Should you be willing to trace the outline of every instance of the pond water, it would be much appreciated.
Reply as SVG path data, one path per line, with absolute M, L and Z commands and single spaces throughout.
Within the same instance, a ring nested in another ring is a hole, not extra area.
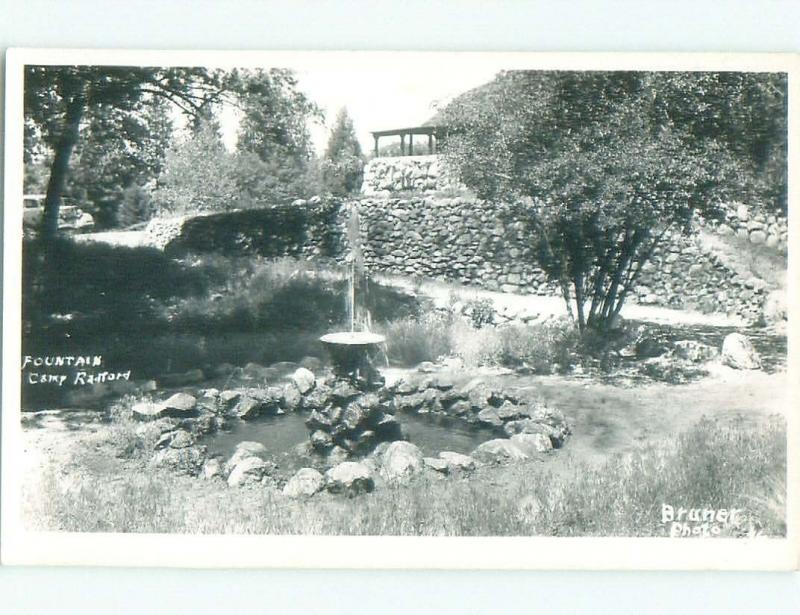
M 309 432 L 304 423 L 306 415 L 302 413 L 293 413 L 280 416 L 266 417 L 250 421 L 235 421 L 229 430 L 221 431 L 205 440 L 210 454 L 217 454 L 226 459 L 232 455 L 240 441 L 254 441 L 263 444 L 276 462 L 285 467 L 294 465 L 293 449 L 299 444 L 308 441 Z M 475 427 L 461 420 L 448 417 L 399 413 L 395 416 L 402 425 L 409 441 L 419 447 L 426 456 L 435 456 L 441 451 L 451 451 L 468 454 L 483 442 L 498 437 L 497 433 L 489 429 Z
M 280 416 L 264 417 L 249 421 L 233 421 L 230 428 L 208 437 L 204 442 L 208 446 L 209 454 L 218 454 L 227 459 L 233 454 L 238 444 L 244 441 L 251 441 L 258 442 L 264 445 L 273 457 L 277 458 L 290 454 L 293 448 L 309 439 L 309 431 L 304 422 L 306 415 L 299 413 L 292 413 Z
M 397 413 L 396 417 L 403 426 L 409 441 L 419 447 L 426 456 L 437 456 L 440 451 L 450 451 L 469 455 L 479 445 L 489 440 L 500 437 L 496 432 L 490 429 L 476 427 L 456 418 L 435 415 L 403 414 Z

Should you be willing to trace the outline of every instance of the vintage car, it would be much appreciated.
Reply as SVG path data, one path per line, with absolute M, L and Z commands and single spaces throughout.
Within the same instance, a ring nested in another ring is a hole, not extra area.
M 80 232 L 84 232 L 92 230 L 94 226 L 94 220 L 92 216 L 75 205 L 70 203 L 70 199 L 62 199 L 62 204 L 59 210 L 59 229 Z M 23 226 L 28 229 L 33 229 L 39 226 L 44 214 L 44 208 L 45 194 L 30 194 L 23 197 Z

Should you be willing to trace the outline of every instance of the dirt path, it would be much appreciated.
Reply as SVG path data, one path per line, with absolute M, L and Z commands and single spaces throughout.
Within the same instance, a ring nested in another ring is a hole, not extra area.
M 79 242 L 99 242 L 114 245 L 128 247 L 138 247 L 151 245 L 148 237 L 146 231 L 109 231 L 105 232 L 90 233 L 74 235 L 75 240 Z
M 461 301 L 476 299 L 489 299 L 499 313 L 540 321 L 567 315 L 563 298 L 555 296 L 524 295 L 485 290 L 479 288 L 457 284 L 434 281 L 413 282 L 406 277 L 381 274 L 375 278 L 379 282 L 422 294 L 432 299 L 436 307 L 447 307 L 452 297 L 456 297 Z M 628 302 L 622 310 L 622 316 L 627 319 L 664 324 L 672 324 L 739 327 L 747 324 L 740 318 L 717 313 L 707 314 L 684 309 L 679 310 L 656 306 L 646 306 Z

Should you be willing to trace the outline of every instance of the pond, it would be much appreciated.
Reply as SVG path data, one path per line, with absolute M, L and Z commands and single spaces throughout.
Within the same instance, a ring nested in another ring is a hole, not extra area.
M 293 413 L 280 416 L 266 417 L 251 421 L 235 421 L 230 429 L 218 432 L 204 441 L 211 455 L 219 455 L 225 459 L 231 457 L 240 441 L 254 441 L 263 444 L 277 463 L 284 468 L 296 466 L 300 461 L 294 453 L 295 447 L 309 440 L 309 431 L 304 422 L 306 417 L 305 413 Z M 409 441 L 419 447 L 425 456 L 436 456 L 441 450 L 469 454 L 481 443 L 500 436 L 492 430 L 473 426 L 459 419 L 439 416 L 398 413 L 395 417 L 402 425 Z

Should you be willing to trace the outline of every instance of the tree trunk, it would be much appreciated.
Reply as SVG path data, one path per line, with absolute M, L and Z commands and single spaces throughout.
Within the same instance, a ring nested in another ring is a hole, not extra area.
M 583 292 L 583 281 L 579 276 L 575 276 L 573 283 L 575 291 L 576 312 L 578 320 L 579 330 L 582 334 L 586 327 L 586 323 L 584 305 L 585 298 Z
M 64 131 L 56 142 L 54 156 L 46 193 L 41 230 L 41 236 L 46 242 L 54 238 L 58 233 L 60 207 L 69 167 L 69 161 L 79 136 L 79 129 L 85 106 L 85 97 L 80 83 L 77 89 L 67 100 Z

